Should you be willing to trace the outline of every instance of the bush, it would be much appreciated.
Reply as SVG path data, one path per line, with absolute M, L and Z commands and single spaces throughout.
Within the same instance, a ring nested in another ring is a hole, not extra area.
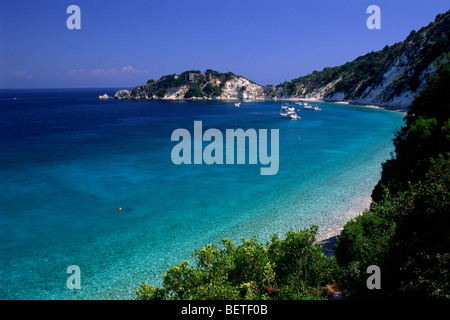
M 221 90 L 220 86 L 213 86 L 213 94 L 214 96 L 218 96 L 222 95 L 222 88 Z
M 205 74 L 211 74 L 209 75 L 219 76 L 220 74 L 220 72 L 210 69 L 207 69 L 205 72 Z
M 193 83 L 185 94 L 184 98 L 199 97 L 203 97 L 204 95 L 200 86 L 200 84 L 194 83 L 194 85 Z
M 161 88 L 165 88 L 165 89 L 173 87 L 177 87 L 182 85 L 185 83 L 184 82 L 181 77 L 175 74 L 171 75 L 168 75 L 161 77 L 159 81 L 159 85 Z
M 295 83 L 293 82 L 288 82 L 287 85 L 287 94 L 290 96 L 292 96 L 296 94 L 297 92 L 297 87 Z
M 204 87 L 203 89 L 203 93 L 208 97 L 212 96 L 211 95 L 214 91 L 213 87 L 211 83 L 207 83 Z
M 210 97 L 212 96 L 210 95 L 219 96 L 222 94 L 222 91 L 220 87 L 218 86 L 212 85 L 212 83 L 207 83 L 203 88 L 203 90 L 202 90 L 205 96 Z
M 223 248 L 210 244 L 192 253 L 195 263 L 192 267 L 189 261 L 183 261 L 177 265 L 168 269 L 163 275 L 163 288 L 153 287 L 145 283 L 136 291 L 137 299 L 151 300 L 162 299 L 205 299 L 209 300 L 218 299 L 222 300 L 231 299 L 259 300 L 274 299 L 322 299 L 321 289 L 325 285 L 333 282 L 333 277 L 336 270 L 336 264 L 333 258 L 328 259 L 322 252 L 322 246 L 315 241 L 318 228 L 314 226 L 309 229 L 296 232 L 287 232 L 285 240 L 280 240 L 277 235 L 272 236 L 271 240 L 265 245 L 257 241 L 256 237 L 247 240 L 242 237 L 241 244 L 237 246 L 228 239 L 222 240 Z
M 162 98 L 166 95 L 167 91 L 168 90 L 163 89 L 159 89 L 156 93 L 156 95 L 158 98 Z

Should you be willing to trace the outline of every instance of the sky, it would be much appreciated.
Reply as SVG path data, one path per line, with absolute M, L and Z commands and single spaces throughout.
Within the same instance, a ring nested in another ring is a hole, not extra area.
M 417 30 L 433 21 L 436 15 L 450 10 L 450 2 L 446 0 L 285 0 L 133 0 L 122 1 L 101 0 L 23 0 L 19 1 L 0 1 L 0 88 L 129 88 L 146 83 L 147 79 L 157 79 L 166 74 L 180 73 L 187 70 L 201 70 L 212 69 L 222 72 L 230 71 L 263 85 L 276 84 L 328 67 L 341 65 L 369 52 L 380 50 L 385 46 L 404 40 L 413 29 Z M 372 15 L 365 12 L 370 5 L 377 5 L 380 9 L 381 29 L 367 29 L 366 21 Z M 66 22 L 72 14 L 66 12 L 69 5 L 78 5 L 81 11 L 80 29 L 68 29 Z

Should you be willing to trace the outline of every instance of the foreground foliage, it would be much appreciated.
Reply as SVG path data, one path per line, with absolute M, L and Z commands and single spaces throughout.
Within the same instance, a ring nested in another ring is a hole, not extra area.
M 343 231 L 336 252 L 338 262 L 341 267 L 340 281 L 347 297 L 419 298 L 450 299 L 450 130 L 450 64 L 446 62 L 438 62 L 436 71 L 428 80 L 425 88 L 412 104 L 406 117 L 406 125 L 398 134 L 394 142 L 396 157 L 386 162 L 383 167 L 382 178 L 373 193 L 374 204 L 363 215 L 347 223 Z M 366 287 L 366 267 L 375 264 L 381 268 L 382 290 L 368 291 Z
M 243 238 L 241 244 L 237 245 L 227 239 L 222 240 L 224 248 L 209 244 L 193 253 L 195 262 L 192 266 L 189 261 L 184 261 L 168 270 L 163 277 L 163 288 L 150 286 L 145 282 L 137 291 L 137 299 L 143 300 L 174 299 L 184 299 L 231 300 L 242 299 L 255 300 L 278 299 L 319 299 L 323 297 L 322 288 L 333 281 L 336 264 L 334 259 L 329 259 L 323 254 L 321 244 L 316 242 L 317 227 L 313 226 L 309 229 L 296 232 L 288 232 L 283 240 L 279 239 L 277 235 L 272 236 L 271 240 L 265 245 L 257 241 L 256 237 L 247 240 Z

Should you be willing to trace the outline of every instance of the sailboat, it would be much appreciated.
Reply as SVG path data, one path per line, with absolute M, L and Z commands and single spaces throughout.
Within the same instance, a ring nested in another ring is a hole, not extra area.
M 280 115 L 284 118 L 295 120 L 300 119 L 302 118 L 297 115 L 297 114 L 294 107 L 289 105 L 286 101 L 286 81 L 285 79 L 283 98 L 280 111 Z
M 317 105 L 305 105 L 303 106 L 305 110 L 314 110 L 316 111 L 321 110 Z

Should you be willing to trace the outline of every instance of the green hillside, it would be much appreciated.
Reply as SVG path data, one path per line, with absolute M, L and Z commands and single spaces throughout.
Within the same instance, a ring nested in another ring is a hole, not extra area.
M 288 93 L 293 96 L 304 96 L 331 83 L 336 83 L 326 92 L 325 97 L 338 92 L 345 92 L 345 100 L 354 99 L 361 96 L 368 86 L 372 86 L 380 83 L 389 66 L 397 59 L 402 56 L 411 60 L 410 64 L 407 69 L 392 85 L 390 95 L 394 96 L 404 90 L 416 91 L 420 85 L 419 77 L 426 68 L 442 54 L 449 51 L 450 45 L 450 10 L 445 13 L 437 15 L 435 21 L 417 31 L 413 30 L 406 39 L 391 46 L 385 46 L 383 50 L 369 53 L 337 67 L 325 68 L 321 71 L 315 71 L 308 75 L 291 80 L 288 86 Z

